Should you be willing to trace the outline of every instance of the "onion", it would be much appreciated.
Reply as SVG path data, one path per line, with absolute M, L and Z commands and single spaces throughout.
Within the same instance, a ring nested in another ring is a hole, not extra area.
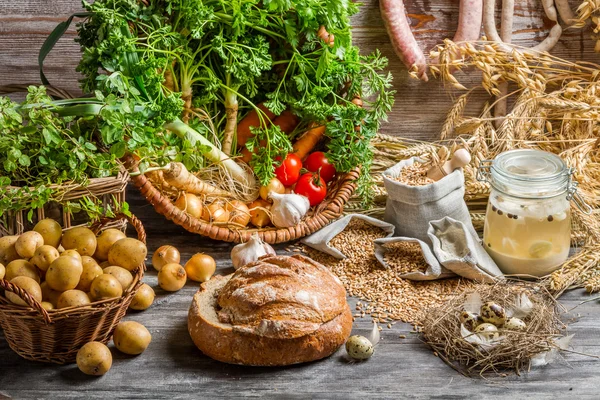
M 165 265 L 170 263 L 174 263 L 179 264 L 180 260 L 180 253 L 174 246 L 168 245 L 163 245 L 156 250 L 153 255 L 152 260 L 153 267 L 158 271 Z
M 194 281 L 199 282 L 205 282 L 209 280 L 215 272 L 216 268 L 216 263 L 214 259 L 210 256 L 202 253 L 198 253 L 193 256 L 190 259 L 185 265 L 185 270 L 188 278 Z
M 250 212 L 251 219 L 252 224 L 258 228 L 261 228 L 269 225 L 271 222 L 270 216 L 267 212 L 270 208 L 271 205 L 267 200 L 258 199 L 248 205 Z
M 269 200 L 268 197 L 269 193 L 273 191 L 273 192 L 281 194 L 283 194 L 286 190 L 285 186 L 276 178 L 273 178 L 269 183 L 267 186 L 261 186 L 259 193 L 260 197 L 264 200 Z
M 202 200 L 194 194 L 188 193 L 183 193 L 176 199 L 175 206 L 195 218 L 199 218 L 202 216 L 203 204 Z
M 238 200 L 234 200 L 227 203 L 225 209 L 230 213 L 229 218 L 229 222 L 237 224 L 246 227 L 250 221 L 250 213 L 248 208 L 246 204 Z
M 219 223 L 228 222 L 230 213 L 223 206 L 223 205 L 217 202 L 216 202 L 204 207 L 201 218 L 205 221 L 211 223 Z

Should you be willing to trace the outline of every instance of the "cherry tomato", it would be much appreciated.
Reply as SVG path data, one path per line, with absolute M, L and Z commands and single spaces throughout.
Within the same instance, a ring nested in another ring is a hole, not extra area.
M 297 183 L 295 187 L 295 193 L 301 195 L 306 196 L 309 200 L 310 206 L 314 206 L 320 203 L 325 199 L 327 192 L 327 187 L 325 181 L 320 177 L 318 173 L 306 173 L 301 176 Z
M 323 180 L 327 183 L 331 181 L 336 174 L 336 170 L 334 166 L 330 163 L 325 154 L 325 153 L 318 151 L 319 152 L 314 152 L 309 155 L 304 162 L 304 166 L 308 171 L 315 172 L 319 172 L 320 168 L 320 175 Z
M 302 163 L 299 157 L 292 153 L 289 153 L 286 158 L 281 164 L 281 165 L 275 168 L 275 173 L 278 180 L 285 186 L 290 186 L 297 182 L 299 178 L 302 167 Z

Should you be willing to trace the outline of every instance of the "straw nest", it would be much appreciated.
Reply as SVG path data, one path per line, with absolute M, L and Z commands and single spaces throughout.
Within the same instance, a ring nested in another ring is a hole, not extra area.
M 481 284 L 460 294 L 440 307 L 431 309 L 424 315 L 422 333 L 425 342 L 432 347 L 439 357 L 456 370 L 464 375 L 470 376 L 475 374 L 500 373 L 514 371 L 517 375 L 529 368 L 533 356 L 559 348 L 556 341 L 565 327 L 558 318 L 558 304 L 544 287 L 526 283 L 503 283 L 491 285 Z M 500 328 L 499 332 L 502 339 L 489 346 L 484 346 L 468 342 L 461 333 L 460 315 L 465 309 L 465 304 L 471 294 L 477 292 L 483 302 L 492 301 L 508 310 L 518 310 L 518 299 L 524 292 L 534 306 L 523 320 L 528 325 L 524 331 L 510 331 Z

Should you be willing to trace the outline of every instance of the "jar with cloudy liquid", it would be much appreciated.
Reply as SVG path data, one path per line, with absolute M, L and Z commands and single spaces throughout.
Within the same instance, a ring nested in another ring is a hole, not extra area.
M 571 214 L 570 201 L 575 197 L 579 207 L 588 208 L 576 194 L 577 182 L 572 180 L 573 171 L 555 154 L 537 150 L 521 149 L 501 153 L 493 160 L 487 160 L 482 162 L 478 172 L 478 179 L 490 183 L 491 191 L 485 218 L 483 245 L 504 274 L 542 276 L 549 274 L 561 266 L 568 257 L 570 249 L 571 223 Z

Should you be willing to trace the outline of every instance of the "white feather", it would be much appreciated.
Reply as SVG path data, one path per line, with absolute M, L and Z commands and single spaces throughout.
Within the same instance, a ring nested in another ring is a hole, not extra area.
M 380 332 L 377 323 L 373 323 L 373 328 L 368 338 L 370 342 L 371 342 L 373 346 L 377 345 L 380 340 Z
M 475 292 L 468 295 L 467 296 L 465 302 L 463 306 L 465 311 L 467 311 L 475 314 L 479 314 L 480 312 L 481 307 L 482 303 L 481 296 L 478 292 Z

